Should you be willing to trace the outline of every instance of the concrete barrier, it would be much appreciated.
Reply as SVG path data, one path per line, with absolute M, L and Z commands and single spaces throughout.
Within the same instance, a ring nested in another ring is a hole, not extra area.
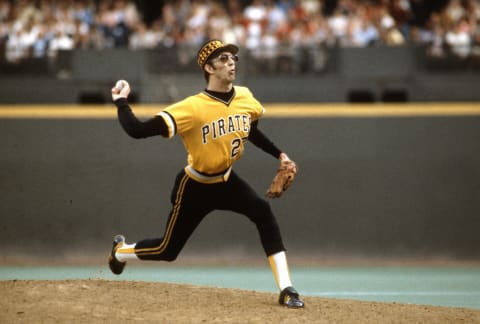
M 476 90 L 480 80 L 480 64 L 474 60 L 452 62 L 447 65 L 432 65 L 423 48 L 409 47 L 370 47 L 366 48 L 313 48 L 308 51 L 309 55 L 325 57 L 324 67 L 315 68 L 314 64 L 295 68 L 287 71 L 263 71 L 265 64 L 252 59 L 244 49 L 240 52 L 242 56 L 238 66 L 238 83 L 246 85 L 256 90 L 256 96 L 264 102 L 380 102 L 480 101 L 480 92 Z M 109 88 L 119 79 L 128 79 L 133 87 L 138 103 L 168 103 L 202 90 L 204 86 L 203 76 L 193 60 L 196 51 L 174 48 L 151 51 L 132 51 L 121 49 L 97 51 L 79 50 L 61 53 L 58 62 L 43 61 L 31 62 L 24 68 L 18 67 L 9 72 L 0 63 L 0 103 L 109 103 Z M 34 68 L 35 64 L 48 65 Z

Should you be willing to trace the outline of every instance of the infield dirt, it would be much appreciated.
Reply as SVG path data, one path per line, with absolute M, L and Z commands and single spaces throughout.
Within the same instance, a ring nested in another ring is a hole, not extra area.
M 82 280 L 28 281 L 12 280 L 0 282 L 0 323 L 127 323 L 131 322 L 146 323 L 376 323 L 480 323 L 480 311 L 469 309 L 390 303 L 345 300 L 314 297 L 304 297 L 306 309 L 287 309 L 277 304 L 277 294 L 242 290 L 162 283 L 137 282 L 132 281 Z

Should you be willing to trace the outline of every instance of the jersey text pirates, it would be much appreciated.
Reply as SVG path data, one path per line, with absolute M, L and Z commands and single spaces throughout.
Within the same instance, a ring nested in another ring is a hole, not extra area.
M 201 182 L 218 182 L 227 180 L 233 163 L 243 155 L 244 145 L 249 135 L 251 123 L 260 118 L 263 113 L 264 109 L 247 88 L 236 86 L 234 88 L 235 93 L 230 102 L 224 102 L 203 92 L 185 99 L 168 107 L 158 114 L 164 119 L 169 129 L 169 137 L 179 134 L 188 153 L 188 165 L 185 170 L 191 177 Z

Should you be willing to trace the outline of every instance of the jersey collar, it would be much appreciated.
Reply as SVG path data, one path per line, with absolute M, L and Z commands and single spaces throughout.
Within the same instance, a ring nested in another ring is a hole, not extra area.
M 232 90 L 226 93 L 222 92 L 218 92 L 205 89 L 203 92 L 206 95 L 211 98 L 221 102 L 228 106 L 231 102 L 235 96 L 235 87 L 232 87 Z

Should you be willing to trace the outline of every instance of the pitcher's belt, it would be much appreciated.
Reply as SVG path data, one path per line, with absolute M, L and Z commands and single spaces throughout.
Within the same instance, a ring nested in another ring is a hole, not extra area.
M 206 174 L 196 170 L 192 167 L 189 165 L 184 169 L 188 176 L 198 182 L 208 184 L 223 182 L 227 181 L 231 173 L 232 169 L 232 167 L 230 167 L 224 171 L 211 175 L 213 174 Z

